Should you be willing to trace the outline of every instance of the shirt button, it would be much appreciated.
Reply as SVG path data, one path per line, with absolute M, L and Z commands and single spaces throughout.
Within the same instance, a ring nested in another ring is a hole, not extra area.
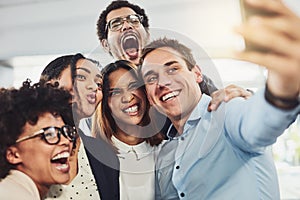
M 180 196 L 183 197 L 186 195 L 182 192 L 181 194 L 180 192 Z
M 176 169 L 179 169 L 180 167 L 181 166 L 176 166 Z
M 184 137 L 181 137 L 181 140 L 184 141 Z

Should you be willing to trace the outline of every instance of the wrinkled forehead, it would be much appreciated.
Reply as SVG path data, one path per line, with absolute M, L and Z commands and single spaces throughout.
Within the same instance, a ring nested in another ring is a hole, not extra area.
M 125 17 L 132 14 L 136 14 L 136 12 L 132 9 L 128 7 L 123 7 L 121 8 L 120 8 L 113 10 L 109 12 L 106 18 L 106 22 L 108 22 L 112 19 L 120 17 Z

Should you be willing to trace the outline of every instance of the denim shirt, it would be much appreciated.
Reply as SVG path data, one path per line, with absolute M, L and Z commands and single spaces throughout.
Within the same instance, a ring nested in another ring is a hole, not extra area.
M 157 160 L 156 169 L 156 199 L 219 200 L 219 199 L 230 200 L 234 199 L 238 200 L 242 199 L 247 200 L 266 199 L 279 200 L 280 198 L 277 175 L 272 156 L 272 153 L 270 145 L 276 142 L 276 138 L 281 135 L 284 131 L 296 118 L 300 110 L 300 106 L 290 111 L 285 111 L 274 107 L 266 102 L 263 95 L 265 91 L 259 91 L 252 97 L 248 101 L 241 98 L 236 98 L 225 104 L 221 104 L 217 111 L 208 113 L 207 108 L 211 98 L 204 94 L 196 107 L 191 114 L 184 126 L 183 134 L 171 137 L 174 127 L 170 127 L 168 132 L 169 140 L 163 145 Z

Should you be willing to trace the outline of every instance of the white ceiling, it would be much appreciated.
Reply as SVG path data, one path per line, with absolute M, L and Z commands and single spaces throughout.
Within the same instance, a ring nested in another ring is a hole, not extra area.
M 2 48 L 0 48 L 0 61 L 3 60 L 6 66 L 11 66 L 14 68 L 13 77 L 5 77 L 12 79 L 15 86 L 19 84 L 27 76 L 36 79 L 44 66 L 58 55 L 80 52 L 90 55 L 104 64 L 112 60 L 99 46 L 96 31 L 96 22 L 100 12 L 111 2 L 108 0 L 90 0 L 86 1 L 80 0 L 0 0 L 0 43 Z M 162 28 L 177 32 L 189 38 L 204 49 L 211 56 L 221 57 L 227 54 L 229 49 L 241 44 L 241 39 L 231 33 L 231 28 L 240 23 L 240 16 L 238 4 L 238 0 L 174 0 L 170 1 L 152 0 L 136 0 L 131 2 L 136 3 L 145 8 L 150 20 L 150 26 L 156 28 Z M 287 0 L 287 3 L 294 9 L 300 13 L 300 5 L 299 0 Z M 4 77 L 3 72 L 0 76 L 0 81 Z
M 6 47 L 0 49 L 0 59 L 7 59 L 18 56 L 57 54 L 78 51 L 89 52 L 96 48 L 98 44 L 96 33 L 96 22 L 100 12 L 110 1 L 91 0 L 87 1 L 79 0 L 55 0 L 57 1 L 41 0 L 37 1 L 31 0 L 12 1 L 8 0 L 2 0 L 0 4 L 0 43 Z M 168 1 L 162 1 L 156 0 L 148 1 L 144 0 L 137 3 L 147 9 L 150 19 L 151 26 L 175 30 L 188 36 L 203 45 L 213 48 L 217 45 L 219 49 L 223 45 L 227 45 L 228 39 L 224 40 L 225 35 L 229 35 L 229 28 L 239 20 L 239 11 L 235 2 L 237 0 L 213 0 L 209 1 L 201 0 L 189 0 L 182 1 L 178 0 Z M 222 2 L 222 6 L 214 6 L 220 4 L 217 2 Z

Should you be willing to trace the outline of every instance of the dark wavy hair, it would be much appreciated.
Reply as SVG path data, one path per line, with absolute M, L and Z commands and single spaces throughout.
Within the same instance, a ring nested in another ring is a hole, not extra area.
M 148 17 L 143 9 L 137 5 L 127 2 L 129 1 L 123 0 L 117 0 L 113 1 L 107 6 L 105 10 L 102 11 L 97 22 L 97 33 L 99 41 L 102 41 L 103 39 L 107 39 L 107 35 L 106 26 L 107 23 L 106 18 L 107 16 L 111 11 L 125 7 L 131 8 L 137 14 L 143 16 L 142 24 L 145 29 L 148 30 L 149 26 L 149 21 Z
M 72 82 L 74 85 L 74 81 L 76 73 L 76 64 L 78 60 L 82 59 L 86 59 L 82 54 L 78 53 L 77 54 L 71 55 L 66 55 L 58 57 L 53 60 L 46 66 L 42 72 L 40 77 L 40 81 L 44 81 L 47 82 L 47 81 L 59 79 L 61 77 L 62 73 L 65 69 L 69 67 L 71 68 L 71 72 Z
M 101 106 L 98 106 L 97 110 L 94 117 L 93 124 L 93 132 L 97 137 L 100 136 L 109 143 L 112 144 L 111 138 L 117 131 L 118 126 L 113 116 L 112 117 L 112 112 L 108 104 L 109 100 L 110 85 L 109 78 L 110 74 L 120 69 L 124 69 L 133 75 L 134 78 L 141 82 L 140 87 L 146 95 L 146 91 L 144 85 L 139 78 L 137 74 L 137 67 L 132 63 L 126 60 L 119 60 L 109 64 L 102 69 L 103 81 L 103 97 L 102 101 Z M 155 131 L 159 133 L 152 136 L 144 139 L 144 140 L 152 146 L 160 144 L 163 139 L 161 132 Z M 149 112 L 150 104 L 147 98 L 145 98 L 146 103 L 147 107 L 147 110 L 142 120 L 142 125 L 140 126 L 145 126 L 149 125 L 152 119 L 150 119 Z M 151 127 L 153 131 L 158 130 L 155 126 L 157 124 L 153 123 Z
M 59 79 L 61 77 L 62 73 L 66 68 L 70 67 L 71 73 L 72 85 L 76 96 L 79 92 L 77 88 L 75 83 L 76 71 L 76 66 L 77 62 L 81 59 L 84 59 L 89 61 L 93 63 L 98 67 L 100 68 L 101 66 L 99 62 L 95 60 L 88 58 L 87 58 L 80 53 L 76 53 L 78 54 L 70 55 L 66 55 L 58 57 L 50 62 L 44 69 L 40 77 L 40 83 L 43 84 L 47 83 L 48 81 L 55 80 Z M 73 105 L 73 109 L 75 110 L 79 110 L 80 104 L 82 102 L 77 102 L 77 103 Z M 59 87 L 58 82 L 54 84 Z M 77 121 L 80 119 L 76 119 L 74 120 Z M 74 115 L 75 118 L 78 116 Z
M 23 86 L 19 89 L 3 89 L 5 88 L 0 89 L 0 160 L 0 179 L 4 178 L 8 175 L 9 171 L 15 167 L 15 166 L 9 163 L 6 158 L 6 149 L 14 144 L 17 139 L 23 132 L 24 127 L 27 122 L 32 125 L 36 124 L 40 116 L 48 112 L 51 113 L 56 113 L 61 116 L 64 122 L 69 125 L 74 126 L 74 123 L 72 115 L 72 109 L 70 103 L 71 97 L 68 91 L 60 89 L 48 84 L 43 85 L 39 83 L 31 85 L 30 80 L 23 81 Z

